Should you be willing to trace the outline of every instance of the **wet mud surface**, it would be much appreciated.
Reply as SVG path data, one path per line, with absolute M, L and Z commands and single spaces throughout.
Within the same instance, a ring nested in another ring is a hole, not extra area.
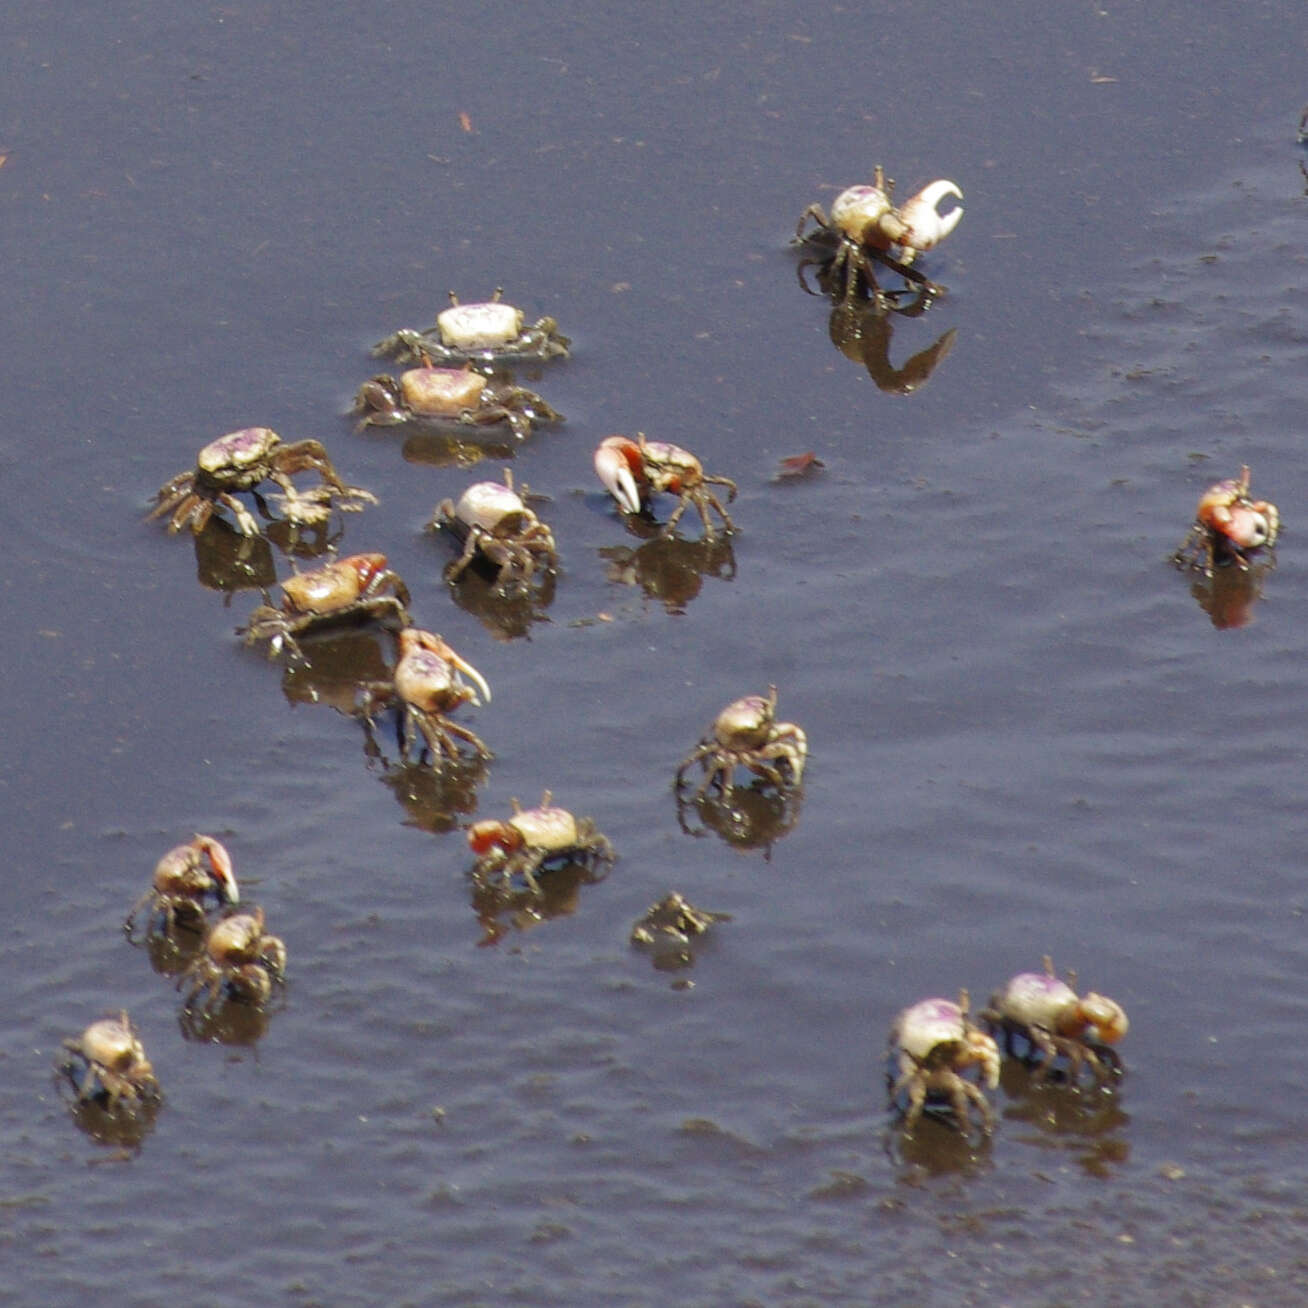
M 389 1303 L 760 1303 L 913 1302 L 1282 1303 L 1308 1286 L 1303 1132 L 1305 611 L 1302 559 L 1305 278 L 1304 16 L 1292 5 L 1075 11 L 1019 4 L 1002 26 L 958 8 L 908 14 L 780 5 L 651 11 L 385 8 L 302 23 L 259 5 L 79 8 L 61 34 L 10 18 L 0 57 L 0 217 L 6 241 L 3 619 L 8 636 L 6 1004 L 0 1094 L 5 1295 L 21 1304 L 107 1293 L 123 1302 Z M 905 1004 L 967 986 L 979 997 L 1046 954 L 1126 1007 L 1125 1077 L 1110 1094 L 1043 1084 L 1006 1062 L 984 1145 L 929 1120 L 905 1140 L 886 1116 L 884 1035 Z M 389 675 L 390 638 L 347 630 L 313 643 L 313 668 L 284 670 L 235 636 L 268 585 L 327 550 L 384 552 L 412 591 L 412 613 L 481 669 L 495 698 L 460 715 L 496 756 L 440 777 L 401 758 L 389 718 L 369 737 L 351 715 L 357 682 Z M 355 428 L 350 397 L 378 369 L 371 343 L 500 286 L 529 316 L 556 315 L 574 353 L 515 374 L 568 418 L 518 443 L 494 434 Z M 198 830 L 219 836 L 289 954 L 285 989 L 267 1011 L 198 1025 L 181 1014 L 177 956 L 130 945 L 120 927 L 161 853 Z M 906 194 L 937 176 L 958 181 L 967 216 L 921 266 L 948 290 L 921 314 L 841 315 L 798 284 L 794 221 L 883 162 Z M 324 443 L 345 480 L 377 493 L 379 505 L 250 545 L 212 527 L 198 542 L 143 521 L 155 492 L 216 435 L 253 424 Z M 474 574 L 452 592 L 440 575 L 457 548 L 424 528 L 438 503 L 509 459 L 559 541 L 560 573 L 529 602 L 504 606 Z M 590 467 L 602 436 L 639 430 L 687 446 L 739 486 L 732 537 L 703 543 L 691 512 L 674 542 L 620 519 Z M 677 804 L 673 773 L 725 703 L 771 686 L 811 746 L 801 797 L 787 803 L 744 780 L 730 805 Z M 542 899 L 477 885 L 461 826 L 550 791 L 614 842 L 613 870 L 551 869 Z M 126 1007 L 166 1096 L 136 1139 L 67 1107 L 52 1078 L 61 1040 Z M 1168 566 L 1205 486 L 1245 465 L 1285 523 L 1274 567 L 1206 582 Z M 634 921 L 673 890 L 723 916 L 667 964 L 629 941 Z

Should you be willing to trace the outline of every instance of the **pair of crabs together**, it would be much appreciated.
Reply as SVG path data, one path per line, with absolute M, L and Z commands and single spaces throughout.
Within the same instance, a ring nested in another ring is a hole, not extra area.
M 297 638 L 329 627 L 373 621 L 396 627 L 398 659 L 390 682 L 365 686 L 359 714 L 370 734 L 375 715 L 384 708 L 396 708 L 402 745 L 407 757 L 420 735 L 435 764 L 458 755 L 459 740 L 471 745 L 482 759 L 492 755 L 476 733 L 449 720 L 448 714 L 470 700 L 478 704 L 491 701 L 491 690 L 484 676 L 437 634 L 412 626 L 408 609 L 410 597 L 406 584 L 389 566 L 385 554 L 368 552 L 339 559 L 312 571 L 288 577 L 281 583 L 282 606 L 260 605 L 241 630 L 247 645 L 266 640 L 271 658 L 286 650 L 296 660 L 307 661 Z
M 125 933 L 133 940 L 138 917 L 146 910 L 145 938 L 149 939 L 181 929 L 206 933 L 201 950 L 179 980 L 179 987 L 189 983 L 188 1008 L 202 991 L 206 995 L 205 1010 L 212 1009 L 222 996 L 260 1005 L 270 996 L 272 983 L 284 978 L 286 949 L 280 939 L 265 933 L 263 909 L 232 914 L 210 925 L 206 911 L 210 901 L 223 910 L 239 906 L 241 897 L 230 854 L 216 838 L 198 833 L 191 840 L 168 851 L 156 864 L 150 886 L 130 911 L 124 922 Z
M 375 345 L 374 352 L 417 362 L 419 366 L 400 373 L 399 378 L 379 373 L 361 386 L 355 397 L 354 411 L 361 415 L 359 426 L 391 425 L 423 419 L 452 420 L 471 427 L 507 423 L 517 439 L 526 439 L 535 424 L 562 421 L 562 416 L 533 391 L 506 381 L 493 381 L 475 368 L 525 360 L 539 362 L 568 355 L 569 339 L 559 334 L 553 318 L 542 318 L 525 329 L 522 311 L 501 302 L 499 288 L 490 302 L 463 305 L 450 292 L 451 306 L 439 314 L 435 326 L 422 332 L 404 328 Z
M 890 1069 L 887 1082 L 892 1105 L 905 1093 L 908 1105 L 903 1118 L 904 1129 L 911 1132 L 929 1101 L 947 1102 L 959 1130 L 968 1135 L 971 1126 L 970 1107 L 978 1108 L 986 1134 L 994 1128 L 994 1113 L 981 1088 L 995 1089 L 999 1082 L 1000 1050 L 993 1033 L 1002 1032 L 1006 1052 L 1013 1053 L 1015 1037 L 1025 1039 L 1036 1080 L 1051 1080 L 1056 1058 L 1065 1058 L 1067 1083 L 1077 1085 L 1086 1066 L 1099 1086 L 1123 1074 L 1120 1059 L 1110 1046 L 1120 1040 L 1130 1027 L 1124 1011 L 1115 1001 L 1093 992 L 1078 996 L 1074 972 L 1064 981 L 1055 976 L 1051 959 L 1045 955 L 1042 972 L 1019 972 L 997 990 L 979 1016 L 988 1030 L 984 1031 L 969 1019 L 969 992 L 961 990 L 957 1002 L 941 998 L 924 999 L 900 1012 L 889 1034 Z M 980 1068 L 981 1087 L 966 1078 L 967 1071 Z
M 879 304 L 887 298 L 879 289 L 873 266 L 874 262 L 889 268 L 930 295 L 940 290 L 911 265 L 919 252 L 930 250 L 951 233 L 964 214 L 961 205 L 942 215 L 937 207 L 945 197 L 963 198 L 959 186 L 945 179 L 933 181 L 898 208 L 892 202 L 894 182 L 885 178 L 883 167 L 876 166 L 873 183 L 848 187 L 834 200 L 829 217 L 819 204 L 812 204 L 803 212 L 796 229 L 796 241 L 802 244 L 819 236 L 837 243 L 826 272 L 834 280 L 843 275 L 843 301 L 855 296 L 860 274 Z M 818 229 L 806 235 L 804 226 L 811 219 Z

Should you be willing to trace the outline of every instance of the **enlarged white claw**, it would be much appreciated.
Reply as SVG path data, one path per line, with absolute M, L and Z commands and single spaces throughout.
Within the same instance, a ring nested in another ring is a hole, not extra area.
M 903 226 L 903 235 L 894 237 L 906 251 L 922 251 L 931 249 L 952 232 L 965 212 L 960 204 L 942 216 L 936 209 L 940 201 L 949 195 L 962 200 L 962 190 L 952 181 L 941 179 L 929 184 L 899 208 L 898 216 Z
M 641 497 L 623 449 L 606 439 L 597 449 L 594 456 L 594 464 L 597 475 L 625 512 L 638 514 L 641 509 Z

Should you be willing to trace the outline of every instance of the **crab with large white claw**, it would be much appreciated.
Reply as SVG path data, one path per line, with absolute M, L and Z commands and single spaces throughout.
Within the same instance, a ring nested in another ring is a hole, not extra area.
M 696 764 L 702 764 L 705 773 L 696 793 L 697 799 L 714 786 L 724 795 L 730 787 L 735 768 L 743 767 L 768 780 L 779 790 L 797 788 L 801 782 L 807 755 L 807 738 L 803 730 L 794 723 L 776 721 L 777 686 L 771 685 L 766 696 L 745 696 L 730 703 L 718 714 L 710 730 L 679 766 L 676 775 L 676 788 L 679 793 L 685 783 L 684 774 Z
M 563 417 L 532 390 L 505 382 L 495 382 L 470 367 L 458 369 L 424 366 L 403 371 L 398 378 L 380 373 L 364 383 L 356 394 L 353 411 L 361 415 L 359 429 L 372 425 L 392 425 L 418 420 L 447 420 L 474 427 L 507 424 L 519 441 L 529 436 L 536 424 L 563 421 Z
M 553 571 L 558 561 L 553 533 L 527 505 L 528 489 L 524 484 L 520 491 L 515 489 L 511 469 L 504 469 L 504 484 L 488 481 L 478 482 L 464 491 L 457 502 L 447 499 L 439 503 L 428 529 L 448 529 L 462 544 L 462 554 L 445 569 L 446 580 L 454 582 L 475 559 L 482 558 L 497 568 L 496 587 L 504 589 L 513 581 L 526 586 L 537 570 Z
M 472 874 L 480 881 L 497 880 L 505 884 L 520 875 L 533 894 L 541 894 L 538 875 L 547 864 L 564 862 L 584 864 L 593 871 L 602 864 L 606 868 L 614 862 L 615 855 L 612 845 L 595 827 L 592 819 L 576 817 L 568 810 L 552 805 L 552 792 L 545 790 L 539 806 L 524 811 L 515 797 L 512 801 L 513 813 L 507 820 L 481 820 L 468 829 L 468 844 L 477 857 Z
M 394 699 L 401 717 L 402 745 L 407 757 L 415 743 L 415 733 L 421 735 L 434 763 L 459 757 L 458 741 L 469 743 L 483 760 L 492 757 L 490 750 L 475 732 L 450 720 L 448 715 L 468 701 L 478 705 L 491 701 L 491 689 L 482 674 L 435 633 L 408 626 L 398 634 L 399 657 L 393 676 Z
M 727 503 L 733 502 L 738 491 L 735 482 L 726 477 L 705 473 L 698 458 L 682 447 L 661 441 L 650 441 L 639 432 L 635 441 L 623 435 L 610 435 L 600 443 L 593 457 L 597 475 L 625 513 L 636 514 L 647 511 L 655 494 L 666 493 L 678 496 L 680 502 L 662 529 L 662 535 L 670 536 L 683 513 L 693 503 L 702 518 L 705 538 L 714 540 L 716 533 L 709 513 L 710 507 L 717 512 L 727 532 L 734 532 L 734 525 L 723 504 L 709 488 L 709 484 L 724 486 L 728 490 Z
M 373 354 L 393 357 L 402 362 L 457 365 L 468 361 L 487 364 L 531 362 L 540 363 L 556 357 L 568 357 L 571 340 L 558 332 L 558 323 L 551 317 L 544 317 L 525 327 L 525 314 L 514 306 L 501 302 L 502 288 L 496 288 L 491 301 L 461 304 L 453 291 L 449 292 L 450 306 L 438 314 L 434 326 L 424 330 L 402 329 L 374 345 Z
M 192 931 L 201 931 L 206 923 L 206 903 L 210 898 L 219 907 L 239 904 L 240 895 L 230 856 L 225 847 L 213 837 L 197 833 L 191 841 L 174 847 L 159 859 L 153 874 L 151 886 L 138 900 L 124 922 L 124 930 L 131 939 L 138 915 L 148 907 L 146 937 L 154 936 L 160 928 L 165 935 L 175 926 Z
M 172 534 L 187 526 L 199 536 L 219 505 L 233 514 L 238 531 L 251 537 L 260 534 L 257 521 L 235 493 L 254 490 L 267 480 L 281 487 L 283 494 L 275 498 L 291 522 L 309 525 L 326 521 L 333 506 L 343 511 L 356 511 L 377 501 L 372 492 L 344 484 L 319 441 L 305 440 L 287 445 L 270 428 L 254 427 L 232 432 L 209 443 L 199 451 L 196 467 L 173 478 L 161 488 L 149 519 L 168 516 L 168 529 Z M 308 491 L 297 490 L 290 477 L 299 471 L 316 471 L 323 484 Z
M 1127 1033 L 1130 1024 L 1122 1007 L 1115 1001 L 1092 991 L 1078 996 L 1075 973 L 1069 971 L 1066 982 L 1055 975 L 1051 956 L 1044 956 L 1042 972 L 1023 972 L 1014 976 L 992 995 L 989 1006 L 978 1015 L 992 1032 L 1003 1032 L 1007 1051 L 1012 1052 L 1014 1036 L 1022 1036 L 1038 1056 L 1035 1074 L 1038 1079 L 1049 1080 L 1057 1057 L 1066 1058 L 1068 1081 L 1077 1084 L 1084 1066 L 1089 1067 L 1099 1085 L 1122 1074 L 1121 1062 L 1112 1047 Z
M 1193 568 L 1211 577 L 1216 567 L 1225 563 L 1233 563 L 1243 572 L 1250 568 L 1248 553 L 1261 549 L 1274 550 L 1280 527 L 1279 509 L 1268 501 L 1250 499 L 1250 469 L 1245 465 L 1238 479 L 1227 479 L 1210 486 L 1200 498 L 1190 533 L 1171 557 L 1176 566 Z
M 274 984 L 284 981 L 287 957 L 285 945 L 281 939 L 266 932 L 264 910 L 259 908 L 252 913 L 242 913 L 225 918 L 210 929 L 200 952 L 178 982 L 178 988 L 188 987 L 185 1002 L 186 1010 L 211 1013 L 227 999 L 259 1007 L 270 998 Z
M 942 214 L 938 207 L 946 198 L 962 199 L 962 191 L 952 180 L 935 179 L 900 206 L 893 205 L 893 182 L 885 178 L 883 167 L 876 166 L 873 183 L 853 186 L 842 191 L 832 204 L 830 218 L 818 203 L 807 206 L 796 227 L 796 240 L 801 243 L 819 233 L 838 242 L 831 269 L 833 275 L 844 272 L 844 299 L 852 296 L 860 271 L 878 299 L 880 295 L 870 261 L 880 262 L 915 283 L 934 292 L 939 289 L 911 267 L 918 253 L 932 249 L 956 228 L 964 211 L 960 204 Z M 817 233 L 804 233 L 810 219 L 817 225 Z
M 911 1132 L 929 1101 L 946 1101 L 951 1108 L 957 1128 L 966 1136 L 971 1131 L 971 1105 L 980 1111 L 984 1130 L 988 1135 L 994 1124 L 994 1111 L 979 1086 L 964 1075 L 974 1067 L 980 1068 L 982 1085 L 992 1090 L 999 1084 L 1000 1054 L 994 1039 L 974 1025 L 968 1018 L 969 992 L 962 990 L 957 1003 L 943 998 L 927 998 L 903 1010 L 894 1022 L 889 1037 L 890 1066 L 889 1095 L 893 1107 L 901 1094 L 907 1093 L 908 1105 L 903 1118 L 903 1129 Z
M 367 553 L 344 557 L 317 569 L 288 577 L 281 583 L 282 606 L 261 605 L 252 612 L 246 626 L 238 629 L 246 644 L 268 641 L 270 658 L 286 649 L 295 659 L 304 660 L 297 638 L 307 632 L 327 626 L 366 621 L 392 622 L 403 628 L 409 625 L 409 591 L 400 577 L 389 568 L 386 555 L 379 553 Z
M 63 1053 L 56 1069 L 69 1081 L 80 1104 L 98 1104 L 110 1113 L 129 1112 L 156 1103 L 162 1095 L 150 1062 L 126 1012 L 100 1019 L 88 1026 L 78 1038 L 63 1040 Z

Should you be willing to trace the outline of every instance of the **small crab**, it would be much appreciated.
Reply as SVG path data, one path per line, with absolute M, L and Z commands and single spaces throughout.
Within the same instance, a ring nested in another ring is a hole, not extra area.
M 1208 488 L 1199 500 L 1195 521 L 1187 537 L 1171 557 L 1176 566 L 1192 568 L 1212 577 L 1216 566 L 1232 561 L 1242 571 L 1249 569 L 1248 552 L 1263 548 L 1274 549 L 1281 521 L 1276 506 L 1266 501 L 1253 501 L 1249 496 L 1250 470 L 1247 465 L 1242 467 L 1240 477 L 1219 482 Z
M 638 946 L 669 945 L 684 947 L 690 944 L 692 938 L 707 933 L 713 924 L 732 920 L 729 914 L 702 910 L 695 907 L 679 892 L 671 892 L 660 901 L 651 906 L 633 926 L 630 936 L 631 943 Z
M 374 494 L 343 483 L 318 440 L 305 440 L 287 445 L 269 428 L 253 427 L 226 434 L 200 449 L 195 469 L 178 475 L 159 489 L 156 506 L 148 516 L 152 519 L 169 515 L 168 531 L 175 532 L 188 525 L 194 534 L 200 535 L 218 505 L 224 506 L 234 515 L 239 532 L 251 536 L 259 535 L 258 522 L 236 496 L 234 492 L 251 491 L 269 479 L 281 487 L 284 494 L 278 498 L 290 521 L 308 525 L 326 520 L 333 505 L 344 511 L 358 511 L 366 504 L 377 503 Z M 323 484 L 307 492 L 297 490 L 290 479 L 293 472 L 316 470 Z
M 515 580 L 526 585 L 538 567 L 553 572 L 558 561 L 553 533 L 527 506 L 528 488 L 524 485 L 519 493 L 515 490 L 511 470 L 506 468 L 504 485 L 488 481 L 475 483 L 464 492 L 456 503 L 448 499 L 441 502 L 428 525 L 429 529 L 447 528 L 463 543 L 462 555 L 445 569 L 445 578 L 455 581 L 476 558 L 482 557 L 498 568 L 496 586 L 503 587 Z
M 494 382 L 471 368 L 458 369 L 424 366 L 403 371 L 398 379 L 381 373 L 362 385 L 356 395 L 353 411 L 362 415 L 359 426 L 392 425 L 421 419 L 450 419 L 468 426 L 485 426 L 506 423 L 520 441 L 530 435 L 534 424 L 562 421 L 562 416 L 533 391 L 507 382 Z
M 829 219 L 820 205 L 812 203 L 802 214 L 796 229 L 796 242 L 804 243 L 815 234 L 805 235 L 804 226 L 812 218 L 821 234 L 838 242 L 831 276 L 844 272 L 844 298 L 851 298 L 860 272 L 878 297 L 871 261 L 880 262 L 914 282 L 935 291 L 930 282 L 910 267 L 918 252 L 930 250 L 952 232 L 964 212 L 960 205 L 941 216 L 937 206 L 947 195 L 962 199 L 962 192 L 954 182 L 942 179 L 933 181 L 898 208 L 892 202 L 894 184 L 877 165 L 872 185 L 856 185 L 841 192 L 833 202 Z M 893 248 L 899 251 L 897 259 L 889 253 Z
M 373 346 L 374 355 L 391 356 L 402 362 L 457 364 L 473 361 L 483 364 L 543 362 L 555 357 L 568 357 L 571 340 L 559 333 L 553 317 L 543 317 L 524 329 L 524 312 L 501 301 L 502 288 L 497 288 L 489 302 L 461 304 L 453 291 L 449 291 L 450 307 L 439 313 L 433 327 L 420 331 L 402 329 Z
M 983 1085 L 992 1089 L 998 1085 L 1000 1058 L 995 1040 L 978 1028 L 968 1019 L 969 996 L 963 989 L 957 1003 L 943 998 L 927 998 L 903 1010 L 894 1022 L 888 1039 L 892 1070 L 888 1079 L 892 1105 L 902 1092 L 907 1092 L 909 1105 L 902 1125 L 911 1132 L 929 1099 L 948 1099 L 958 1128 L 966 1135 L 970 1130 L 969 1103 L 975 1104 L 982 1114 L 984 1131 L 989 1132 L 993 1124 L 993 1110 L 980 1089 L 963 1075 L 973 1065 L 981 1066 Z
M 435 633 L 408 626 L 398 634 L 399 657 L 393 676 L 393 698 L 401 717 L 402 744 L 406 757 L 413 747 L 415 730 L 421 735 L 434 762 L 459 759 L 458 739 L 469 743 L 483 760 L 491 757 L 491 752 L 476 733 L 449 720 L 448 714 L 470 700 L 477 705 L 491 700 L 491 689 L 483 676 Z
M 484 880 L 494 877 L 506 882 L 520 874 L 534 894 L 541 893 L 537 875 L 550 862 L 561 862 L 610 865 L 615 857 L 612 845 L 595 827 L 591 818 L 577 818 L 569 811 L 552 805 L 552 793 L 546 789 L 538 807 L 523 811 L 516 798 L 512 800 L 513 814 L 506 820 L 485 820 L 473 823 L 468 832 L 469 846 L 478 856 L 474 869 L 475 878 Z
M 138 900 L 124 922 L 124 930 L 131 938 L 138 914 L 148 906 L 147 936 L 153 935 L 157 924 L 161 923 L 165 934 L 175 926 L 198 932 L 205 927 L 205 900 L 211 896 L 220 907 L 239 904 L 239 891 L 230 856 L 222 844 L 210 836 L 198 834 L 191 841 L 172 848 L 157 862 L 150 887 Z
M 1122 1072 L 1120 1059 L 1109 1046 L 1122 1039 L 1130 1026 L 1121 1005 L 1097 993 L 1076 994 L 1076 973 L 1068 973 L 1066 982 L 1056 977 L 1050 956 L 1043 957 L 1043 972 L 1019 972 L 992 995 L 989 1006 L 979 1015 L 992 1032 L 1002 1031 L 1010 1053 L 1015 1034 L 1026 1038 L 1033 1054 L 1040 1053 L 1035 1075 L 1040 1079 L 1049 1079 L 1055 1059 L 1061 1055 L 1068 1060 L 1068 1080 L 1078 1083 L 1083 1065 L 1088 1065 L 1100 1085 Z
M 600 443 L 594 455 L 594 464 L 597 475 L 625 513 L 636 514 L 647 509 L 654 495 L 663 491 L 676 495 L 681 500 L 663 528 L 663 535 L 671 535 L 678 521 L 689 505 L 697 507 L 703 521 L 705 537 L 712 540 L 716 535 L 709 513 L 710 506 L 719 514 L 727 532 L 734 532 L 734 525 L 722 503 L 708 488 L 708 483 L 725 486 L 728 491 L 728 504 L 735 500 L 737 485 L 729 478 L 705 473 L 698 458 L 683 448 L 669 443 L 648 440 L 639 432 L 635 441 L 620 435 L 609 436 Z
M 63 1040 L 64 1055 L 58 1065 L 58 1070 L 74 1088 L 78 1102 L 99 1104 L 109 1112 L 133 1110 L 156 1103 L 161 1096 L 160 1087 L 127 1013 L 123 1011 L 116 1016 L 102 1018 L 88 1026 L 79 1038 Z
M 264 932 L 264 909 L 258 908 L 252 913 L 242 913 L 225 918 L 210 929 L 202 950 L 179 980 L 178 987 L 187 986 L 186 1009 L 211 1012 L 226 998 L 257 1006 L 265 1003 L 271 994 L 273 983 L 285 979 L 286 949 L 281 939 Z
M 807 738 L 802 729 L 793 723 L 775 721 L 777 687 L 772 685 L 765 696 L 747 696 L 732 702 L 719 713 L 710 731 L 681 763 L 676 774 L 676 787 L 679 792 L 684 785 L 684 774 L 697 763 L 702 763 L 706 773 L 696 793 L 703 796 L 714 784 L 723 794 L 729 789 L 735 768 L 742 766 L 765 778 L 780 790 L 798 786 L 801 781 L 807 754 Z
M 387 557 L 379 552 L 348 556 L 311 571 L 290 576 L 281 583 L 283 597 L 281 609 L 262 604 L 253 611 L 246 626 L 238 629 L 246 644 L 269 641 L 269 657 L 276 657 L 285 647 L 296 659 L 304 659 L 296 638 L 316 628 L 353 622 L 393 620 L 403 628 L 409 623 L 407 586 L 389 567 Z

